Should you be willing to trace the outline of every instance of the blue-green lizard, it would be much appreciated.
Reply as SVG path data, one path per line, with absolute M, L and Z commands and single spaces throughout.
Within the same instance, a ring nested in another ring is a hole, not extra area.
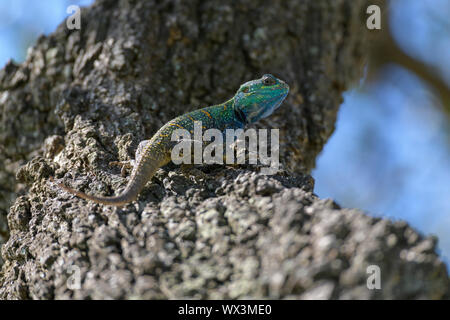
M 122 193 L 118 196 L 106 197 L 90 195 L 66 186 L 62 182 L 58 184 L 61 188 L 81 198 L 108 205 L 122 206 L 137 199 L 138 195 L 159 168 L 170 162 L 173 143 L 171 139 L 172 133 L 175 129 L 185 129 L 192 132 L 194 125 L 194 121 L 201 121 L 204 129 L 216 128 L 223 132 L 227 129 L 242 129 L 248 124 L 254 123 L 263 118 L 267 117 L 277 109 L 288 94 L 289 86 L 283 81 L 267 73 L 262 78 L 243 83 L 233 98 L 221 104 L 200 109 L 180 116 L 168 122 L 149 140 L 145 140 L 140 143 L 137 149 L 133 168 L 128 184 Z

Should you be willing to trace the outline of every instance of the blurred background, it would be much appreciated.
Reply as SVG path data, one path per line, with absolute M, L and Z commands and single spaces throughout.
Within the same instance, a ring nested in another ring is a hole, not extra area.
M 316 194 L 322 198 L 330 197 L 344 207 L 360 208 L 372 215 L 404 220 L 426 235 L 431 234 L 438 236 L 440 253 L 446 263 L 450 265 L 450 108 L 440 101 L 435 89 L 421 77 L 397 64 L 385 64 L 370 81 L 365 77 L 344 95 L 344 101 L 339 112 L 335 131 L 318 159 L 316 168 L 312 174 L 316 181 Z M 388 19 L 395 43 L 409 56 L 430 67 L 431 73 L 437 76 L 448 89 L 450 84 L 450 0 L 398 0 L 391 3 Z M 0 0 L 0 69 L 11 58 L 20 63 L 26 58 L 27 48 L 32 45 L 40 34 L 50 34 L 69 14 L 65 11 L 70 4 L 84 6 L 91 4 L 93 0 L 70 1 L 54 0 L 31 1 L 27 0 Z

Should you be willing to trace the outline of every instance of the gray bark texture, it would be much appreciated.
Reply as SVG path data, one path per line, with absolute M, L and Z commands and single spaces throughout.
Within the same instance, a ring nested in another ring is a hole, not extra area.
M 436 237 L 424 237 L 403 222 L 371 217 L 358 210 L 340 208 L 334 201 L 320 199 L 313 193 L 314 181 L 309 175 L 317 156 L 332 133 L 343 91 L 360 78 L 368 46 L 365 11 L 369 3 L 365 0 L 243 1 L 100 1 L 81 11 L 81 30 L 68 30 L 64 21 L 52 35 L 40 37 L 23 64 L 8 63 L 0 72 L 0 157 L 2 264 L 0 275 L 0 299 L 209 298 L 381 299 L 386 298 L 449 298 L 449 283 L 446 268 L 436 253 Z M 233 95 L 241 83 L 259 77 L 265 73 L 271 73 L 286 81 L 291 88 L 288 98 L 279 110 L 257 127 L 280 129 L 280 157 L 283 168 L 274 176 L 261 175 L 257 166 L 197 166 L 187 171 L 171 164 L 160 169 L 136 202 L 122 208 L 99 205 L 79 199 L 57 188 L 48 178 L 53 176 L 80 190 L 103 195 L 118 193 L 126 184 L 118 169 L 109 167 L 110 161 L 131 159 L 139 141 L 149 138 L 168 120 L 185 112 L 224 101 Z M 381 272 L 381 289 L 368 290 L 368 265 L 378 265 Z

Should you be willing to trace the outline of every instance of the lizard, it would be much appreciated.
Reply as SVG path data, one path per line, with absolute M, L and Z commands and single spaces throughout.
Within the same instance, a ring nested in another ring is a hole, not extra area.
M 106 205 L 121 206 L 136 200 L 139 194 L 158 169 L 171 161 L 171 152 L 173 145 L 171 136 L 175 129 L 185 129 L 192 132 L 194 121 L 201 121 L 204 129 L 216 128 L 223 132 L 227 129 L 243 129 L 246 125 L 254 123 L 272 114 L 281 104 L 289 92 L 289 86 L 283 81 L 270 74 L 265 74 L 260 79 L 252 80 L 242 84 L 234 96 L 224 103 L 199 109 L 174 118 L 159 129 L 150 140 L 141 140 L 136 152 L 133 168 L 128 182 L 122 193 L 116 196 L 99 196 L 87 194 L 69 187 L 62 183 L 56 183 L 60 188 L 83 199 Z

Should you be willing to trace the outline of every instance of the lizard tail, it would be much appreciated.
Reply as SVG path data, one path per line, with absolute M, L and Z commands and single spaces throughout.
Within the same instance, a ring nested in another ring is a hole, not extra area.
M 108 205 L 123 206 L 129 202 L 133 201 L 137 198 L 138 194 L 131 194 L 128 192 L 124 191 L 121 195 L 117 196 L 107 197 L 90 195 L 72 188 L 65 185 L 65 184 L 54 181 L 53 177 L 50 177 L 50 181 L 54 182 L 60 188 L 80 198 L 93 201 L 97 203 Z
M 169 162 L 165 157 L 156 157 L 150 161 L 146 161 L 134 169 L 131 175 L 130 181 L 124 191 L 120 195 L 116 196 L 107 197 L 90 195 L 67 186 L 65 184 L 56 182 L 50 177 L 51 181 L 56 183 L 60 188 L 83 199 L 88 200 L 107 205 L 122 206 L 137 199 L 139 194 L 146 184 L 153 176 L 159 167 L 163 166 Z

